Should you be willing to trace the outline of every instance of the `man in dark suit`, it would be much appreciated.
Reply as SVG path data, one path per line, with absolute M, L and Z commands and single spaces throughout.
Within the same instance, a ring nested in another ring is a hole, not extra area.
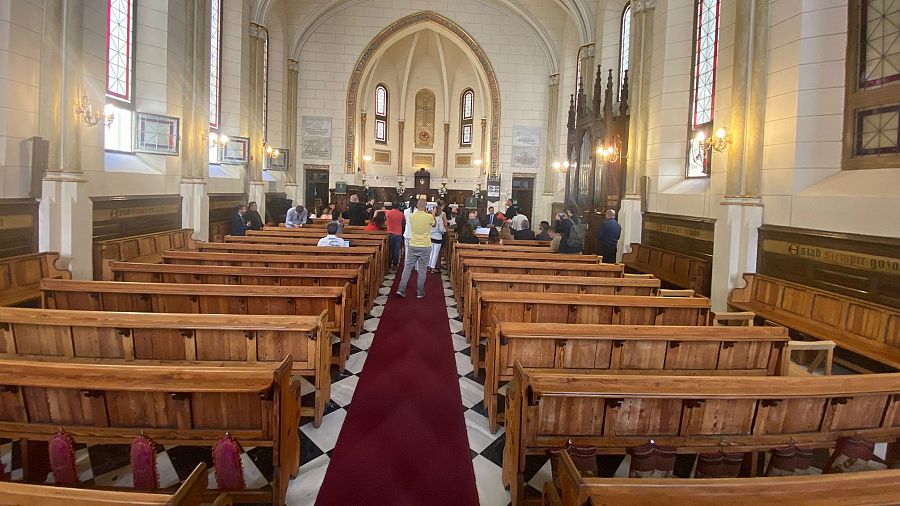
M 359 197 L 355 194 L 350 196 L 350 203 L 348 211 L 349 219 L 349 224 L 352 226 L 364 226 L 366 218 L 367 210 L 365 205 L 359 201 Z
M 514 204 L 512 199 L 507 199 L 506 203 L 507 207 L 505 214 L 506 219 L 511 219 L 516 216 L 519 212 L 518 207 Z
M 249 227 L 245 216 L 247 212 L 247 205 L 239 205 L 236 209 L 231 218 L 230 227 L 230 235 L 237 236 L 245 236 Z
M 483 225 L 486 227 L 494 227 L 496 220 L 496 215 L 493 207 L 488 207 L 488 212 L 485 217 Z

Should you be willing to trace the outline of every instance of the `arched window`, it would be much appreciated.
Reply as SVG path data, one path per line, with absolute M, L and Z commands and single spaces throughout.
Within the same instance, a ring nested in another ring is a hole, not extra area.
M 263 123 L 263 139 L 265 143 L 267 141 L 268 125 L 268 102 L 269 66 L 269 37 L 268 32 L 264 27 L 260 27 L 263 34 L 263 109 L 262 113 Z
M 210 18 L 211 26 L 210 49 L 210 86 L 209 109 L 209 120 L 210 128 L 219 128 L 220 96 L 221 72 L 220 73 L 221 61 L 221 50 L 222 0 L 213 0 L 211 4 L 211 14 Z
M 622 86 L 625 74 L 629 67 L 630 51 L 630 33 L 632 14 L 632 7 L 629 1 L 623 10 L 620 34 L 620 56 L 619 61 L 620 65 L 619 74 L 619 90 L 621 95 Z
M 470 88 L 464 90 L 461 96 L 460 117 L 460 146 L 469 148 L 472 144 L 473 132 L 473 122 L 475 102 L 474 91 Z
M 133 152 L 134 106 L 133 102 L 134 82 L 134 48 L 135 20 L 134 4 L 132 0 L 109 0 L 107 15 L 106 79 L 105 94 L 108 99 L 104 112 L 113 114 L 114 120 L 106 126 L 104 133 L 105 150 L 128 152 Z
M 702 139 L 711 135 L 713 120 L 718 38 L 720 0 L 696 0 L 694 21 L 695 25 L 693 43 L 694 48 L 691 93 L 687 165 L 686 177 L 699 177 L 708 176 L 710 172 L 710 153 L 701 147 Z
M 384 84 L 380 84 L 376 87 L 375 94 L 375 140 L 379 143 L 387 143 L 387 130 L 389 98 L 387 89 Z

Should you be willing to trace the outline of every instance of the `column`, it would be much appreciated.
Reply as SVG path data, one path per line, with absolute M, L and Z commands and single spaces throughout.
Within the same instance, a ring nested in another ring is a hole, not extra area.
M 182 227 L 194 229 L 196 238 L 208 241 L 209 223 L 209 200 L 207 192 L 208 166 L 209 97 L 210 26 L 208 21 L 210 15 L 208 2 L 185 2 L 184 7 L 184 16 L 185 20 L 183 74 L 185 84 L 182 88 L 183 118 L 182 134 L 182 178 L 180 184 L 180 192 L 182 196 Z
M 82 65 L 83 49 L 82 39 L 84 0 L 70 0 L 64 3 L 58 2 L 47 3 L 44 13 L 45 35 L 42 42 L 42 69 L 40 87 L 40 135 L 50 143 L 48 170 L 42 181 L 42 193 L 39 208 L 39 243 L 41 251 L 58 251 L 65 266 L 70 269 L 75 279 L 92 279 L 92 204 L 88 196 L 86 180 L 81 165 L 82 128 L 103 128 L 101 123 L 94 127 L 87 126 L 74 113 L 75 105 L 86 93 L 83 81 Z M 102 107 L 102 93 L 96 97 L 88 96 L 88 101 L 96 107 Z
M 486 148 L 488 140 L 487 135 L 487 118 L 481 118 L 481 141 L 480 152 L 479 156 L 482 161 L 483 172 L 490 167 L 488 156 Z
M 649 93 L 652 64 L 653 28 L 653 16 L 656 0 L 637 0 L 632 3 L 631 51 L 631 60 L 629 64 L 629 82 L 631 87 L 629 91 L 631 115 L 629 125 L 629 151 L 627 155 L 626 189 L 621 206 L 619 218 L 623 231 L 618 250 L 620 254 L 631 251 L 631 243 L 640 243 L 642 226 L 642 212 L 641 181 L 645 171 L 648 121 L 649 113 Z
M 251 22 L 249 26 L 249 63 L 248 70 L 250 81 L 249 92 L 249 110 L 250 154 L 247 169 L 247 185 L 248 201 L 257 201 L 260 215 L 265 216 L 265 193 L 262 175 L 263 167 L 263 97 L 264 81 L 263 68 L 264 46 L 264 28 L 257 24 Z
M 398 176 L 402 176 L 403 174 L 404 143 L 404 138 L 405 120 L 398 120 L 398 147 L 397 160 Z
M 716 224 L 711 294 L 711 299 L 714 310 L 725 310 L 728 293 L 739 282 L 744 272 L 756 272 L 758 229 L 762 224 L 763 210 L 760 194 L 760 180 L 765 122 L 767 75 L 767 52 L 769 0 L 746 0 L 736 3 L 736 17 L 750 22 L 735 24 L 733 75 L 730 130 L 733 138 L 728 154 L 728 165 L 726 177 L 726 193 L 723 197 Z
M 585 96 L 586 96 L 585 109 L 590 109 L 593 100 L 595 76 L 596 68 L 594 64 L 595 56 L 595 44 L 592 43 L 582 46 L 581 53 L 581 74 L 583 79 Z
M 298 112 L 297 103 L 299 74 L 297 60 L 288 59 L 285 89 L 285 106 L 283 112 L 283 118 L 286 143 L 289 155 L 288 160 L 289 165 L 286 175 L 285 187 L 286 197 L 294 202 L 294 206 L 301 201 L 301 191 L 299 184 L 297 159 L 299 154 L 297 150 L 297 118 Z
M 367 153 L 367 142 L 368 136 L 366 132 L 367 113 L 363 110 L 360 114 L 360 131 L 359 139 L 360 137 L 359 146 L 360 146 L 357 160 L 362 169 L 362 174 L 357 174 L 357 184 L 362 184 L 361 179 L 367 168 L 365 160 L 363 158 Z
M 559 141 L 558 137 L 559 115 L 559 86 L 560 78 L 559 74 L 549 75 L 548 88 L 547 142 L 546 151 L 546 159 L 544 181 L 544 188 L 543 195 L 552 197 L 556 190 L 556 179 L 557 175 L 552 166 L 553 162 L 557 161 L 558 149 Z
M 450 130 L 450 122 L 444 122 L 444 138 L 443 161 L 443 170 L 442 177 L 446 179 L 448 177 L 449 159 Z

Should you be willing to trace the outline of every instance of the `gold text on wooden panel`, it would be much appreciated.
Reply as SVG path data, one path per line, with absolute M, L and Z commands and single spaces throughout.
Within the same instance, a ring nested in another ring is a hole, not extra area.
M 900 259 L 875 255 L 821 247 L 789 242 L 766 239 L 763 244 L 764 251 L 776 254 L 792 256 L 816 262 L 826 263 L 860 270 L 900 275 Z

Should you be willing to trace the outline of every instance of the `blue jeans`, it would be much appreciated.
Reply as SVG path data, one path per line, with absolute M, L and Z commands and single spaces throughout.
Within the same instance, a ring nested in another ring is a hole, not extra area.
M 401 250 L 404 246 L 404 239 L 402 235 L 389 234 L 389 245 L 391 257 L 391 266 L 398 267 L 399 265 Z
M 410 246 L 408 249 L 404 267 L 400 283 L 397 289 L 397 293 L 405 293 L 407 285 L 413 269 L 415 267 L 418 275 L 417 282 L 417 296 L 425 296 L 425 285 L 427 264 L 431 255 L 431 247 L 418 247 Z

